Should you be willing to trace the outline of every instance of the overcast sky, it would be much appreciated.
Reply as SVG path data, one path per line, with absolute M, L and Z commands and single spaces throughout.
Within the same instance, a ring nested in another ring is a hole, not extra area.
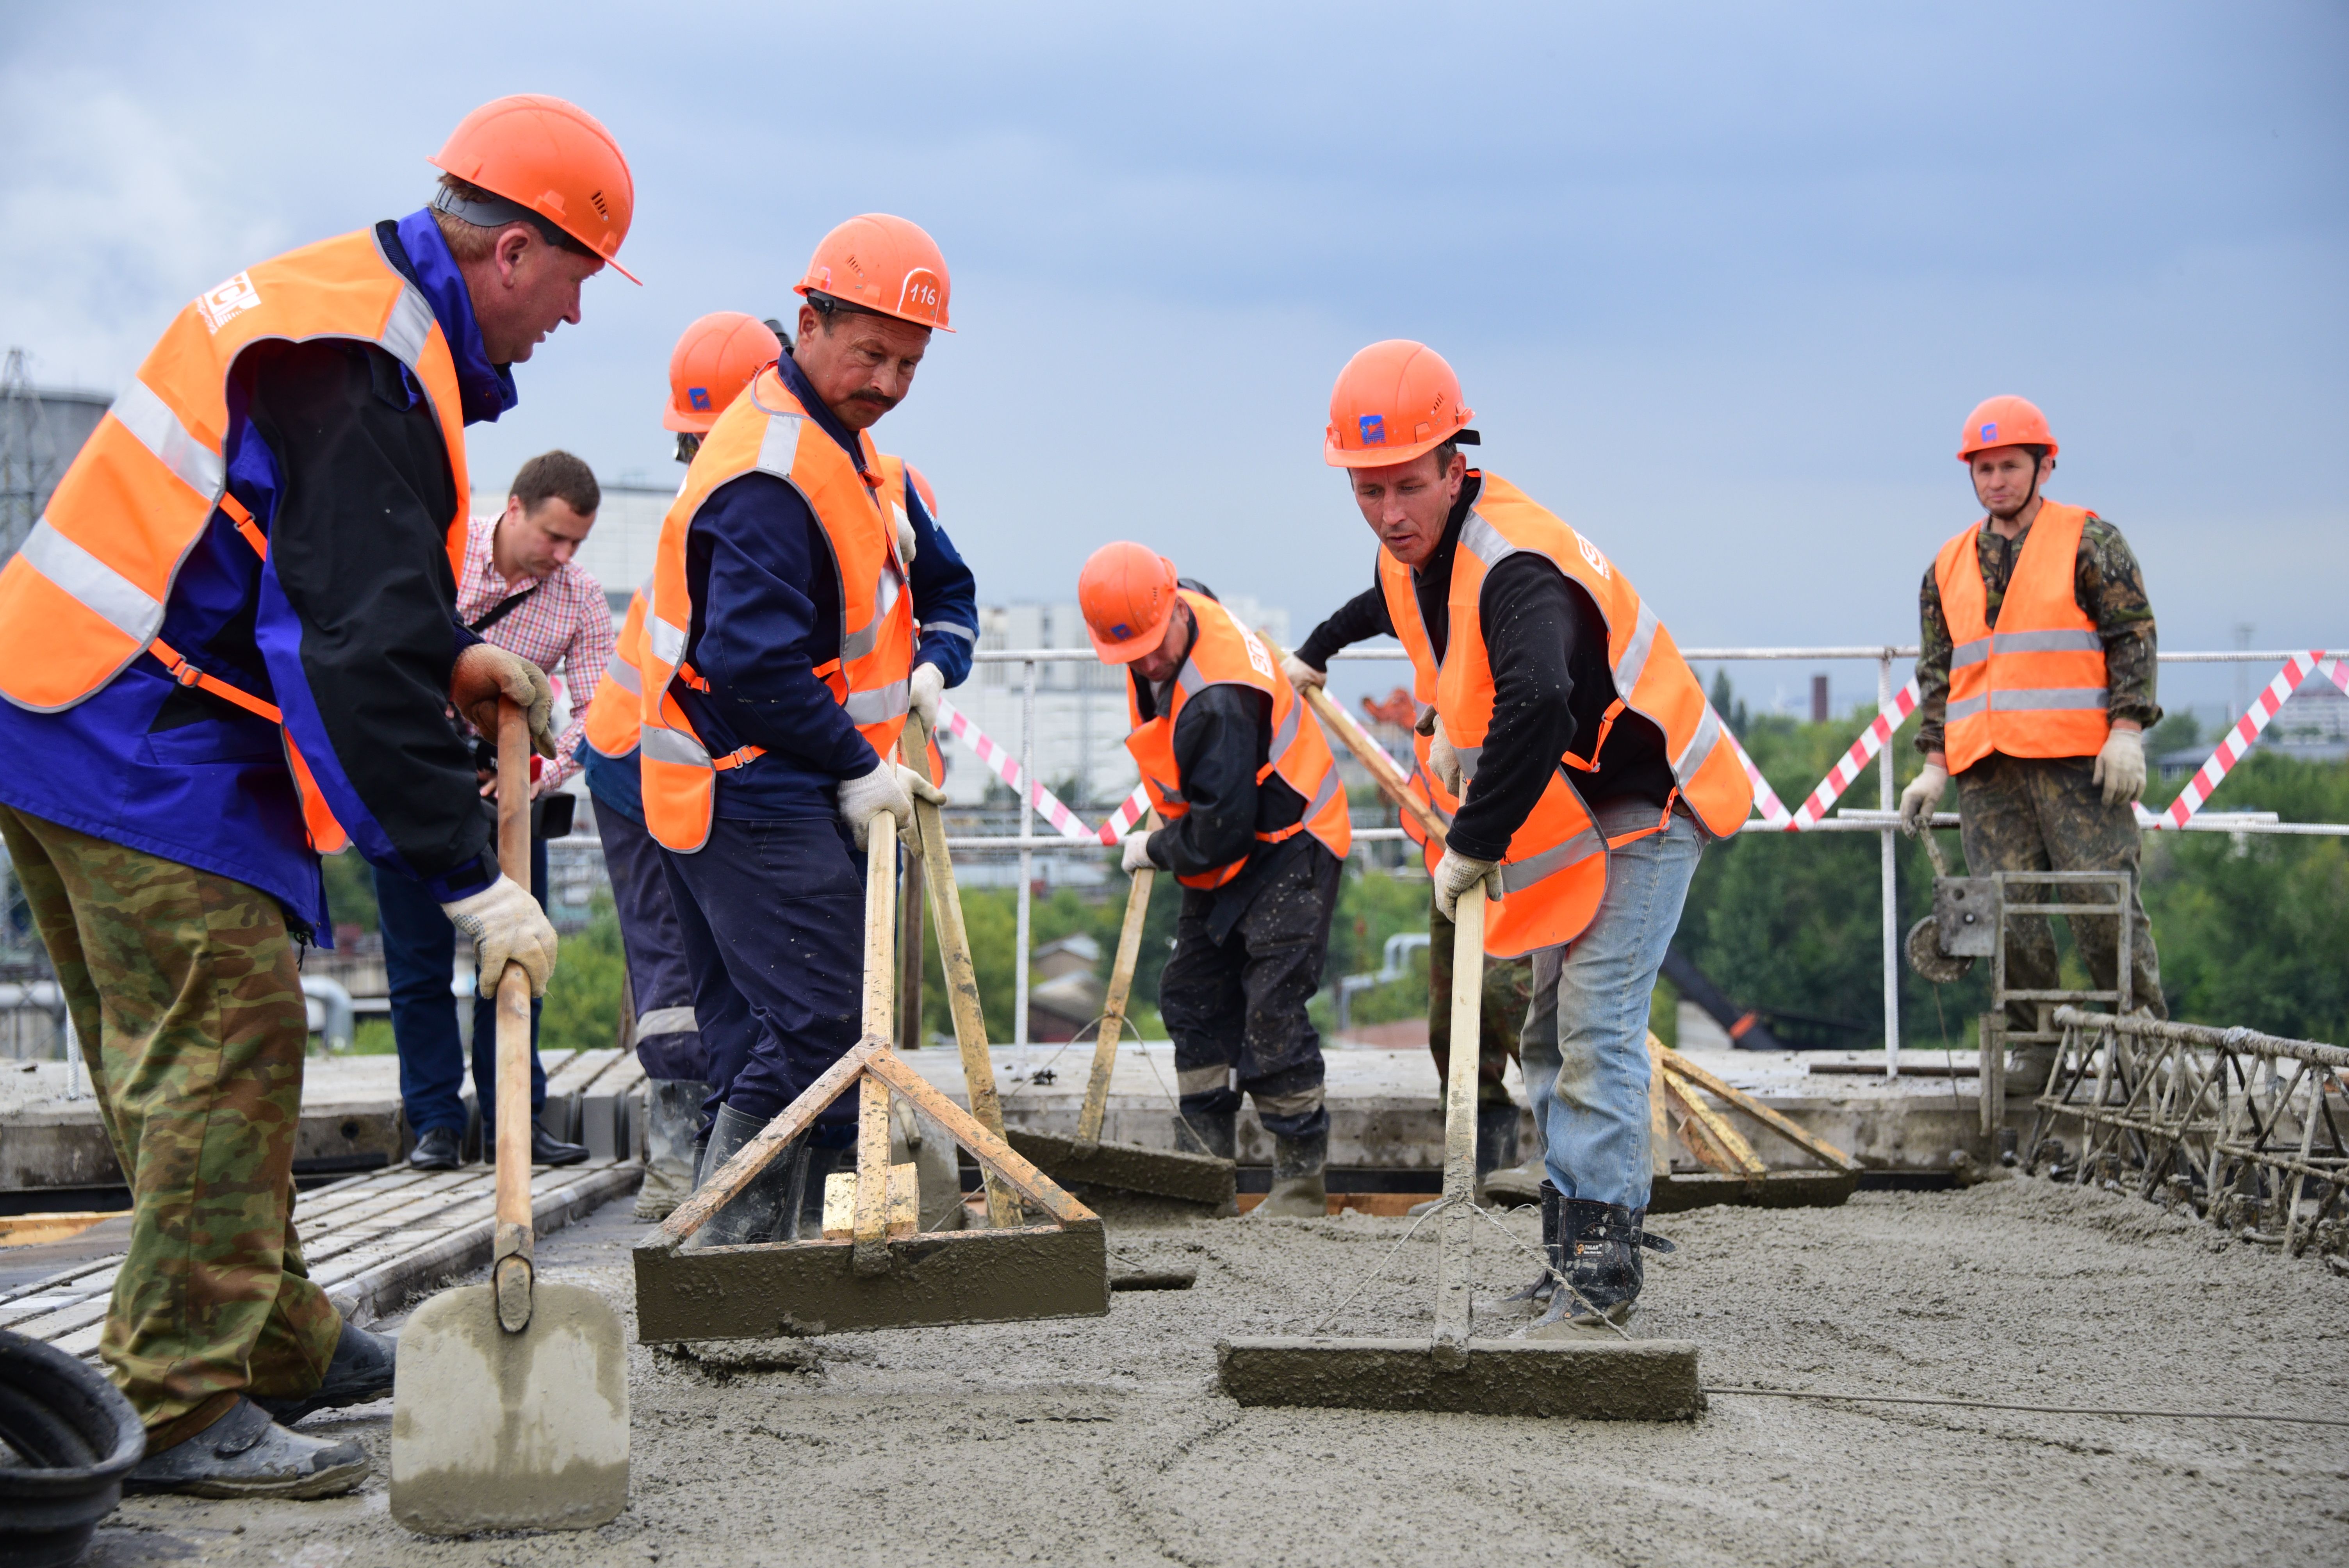
M 1289 605 L 1299 633 L 1370 579 L 1370 537 L 1319 450 L 1331 378 L 1354 348 L 1388 335 L 1431 341 L 1461 372 L 1490 464 L 1598 540 L 1688 645 L 1913 641 L 1916 584 L 1935 547 L 1973 516 L 1954 442 L 1975 400 L 2011 390 L 2044 405 L 2065 449 L 2053 494 L 2113 518 L 2143 560 L 2168 647 L 2223 647 L 2249 622 L 2261 646 L 2349 645 L 2349 14 L 2339 4 L 1814 5 L 1112 6 L 305 6 L 237 4 L 0 8 L 0 341 L 31 350 L 37 379 L 117 389 L 186 299 L 265 254 L 421 205 L 431 151 L 475 103 L 511 90 L 563 94 L 603 119 L 631 157 L 640 204 L 624 254 L 645 288 L 607 273 L 587 285 L 585 317 L 519 369 L 523 406 L 471 438 L 477 480 L 494 488 L 533 451 L 567 446 L 609 478 L 674 479 L 659 412 L 668 349 L 686 322 L 712 308 L 781 315 L 816 238 L 857 211 L 903 212 L 936 235 L 952 268 L 954 322 L 878 438 L 926 469 L 987 601 L 1068 597 L 1088 550 L 1116 536 L 1144 540 L 1214 585 Z M 2231 679 L 2171 669 L 2165 696 L 2222 699 Z M 1764 699 L 1806 671 L 1741 676 Z M 1844 666 L 1838 701 L 1873 680 Z

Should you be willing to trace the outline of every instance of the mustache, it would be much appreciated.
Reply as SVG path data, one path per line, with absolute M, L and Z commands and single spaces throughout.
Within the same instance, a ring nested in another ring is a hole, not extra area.
M 852 395 L 849 401 L 869 403 L 876 406 L 885 413 L 893 409 L 901 402 L 902 398 L 890 397 L 867 388 Z

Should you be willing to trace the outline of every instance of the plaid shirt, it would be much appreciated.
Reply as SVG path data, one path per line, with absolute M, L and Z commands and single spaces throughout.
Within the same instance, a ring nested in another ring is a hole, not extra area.
M 584 738 L 585 714 L 616 643 L 611 610 L 600 583 L 574 562 L 566 563 L 548 579 L 503 579 L 493 565 L 493 540 L 500 515 L 472 517 L 457 600 L 457 617 L 470 624 L 493 611 L 499 603 L 543 581 L 544 585 L 481 634 L 485 640 L 536 664 L 554 678 L 558 702 L 567 695 L 572 717 L 558 740 L 548 788 L 559 786 L 581 768 L 574 756 Z

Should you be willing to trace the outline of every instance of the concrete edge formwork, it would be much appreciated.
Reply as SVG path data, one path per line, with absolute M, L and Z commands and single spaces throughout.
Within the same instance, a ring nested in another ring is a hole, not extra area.
M 1059 1183 L 1093 1186 L 1206 1205 L 1220 1214 L 1236 1212 L 1237 1164 L 1211 1155 L 1103 1142 L 1086 1147 L 1080 1139 L 1056 1133 L 1007 1128 L 1006 1140 L 1021 1156 Z

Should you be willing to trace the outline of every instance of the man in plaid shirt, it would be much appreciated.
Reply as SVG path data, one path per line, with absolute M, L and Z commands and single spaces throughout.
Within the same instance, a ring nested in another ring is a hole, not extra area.
M 473 518 L 457 595 L 457 616 L 489 642 L 539 665 L 568 696 L 573 714 L 550 761 L 533 759 L 533 799 L 553 791 L 580 768 L 576 757 L 586 709 L 614 648 L 610 606 L 597 580 L 572 559 L 593 527 L 601 492 L 588 464 L 559 449 L 533 459 L 519 471 L 502 515 Z M 454 953 L 454 928 L 419 884 L 378 873 L 376 881 L 406 1118 L 416 1138 L 410 1163 L 420 1169 L 452 1169 L 461 1163 L 466 1115 L 460 1096 L 465 1063 L 450 989 Z M 484 1150 L 493 1146 L 495 1001 L 483 995 L 475 1001 L 473 1067 Z M 533 1163 L 564 1166 L 586 1159 L 587 1148 L 558 1140 L 533 1125 Z M 545 839 L 533 833 L 532 893 L 545 906 L 547 873 Z M 545 1101 L 545 1080 L 536 1049 L 541 1003 L 533 1000 L 533 1113 Z M 495 787 L 485 771 L 484 796 Z

